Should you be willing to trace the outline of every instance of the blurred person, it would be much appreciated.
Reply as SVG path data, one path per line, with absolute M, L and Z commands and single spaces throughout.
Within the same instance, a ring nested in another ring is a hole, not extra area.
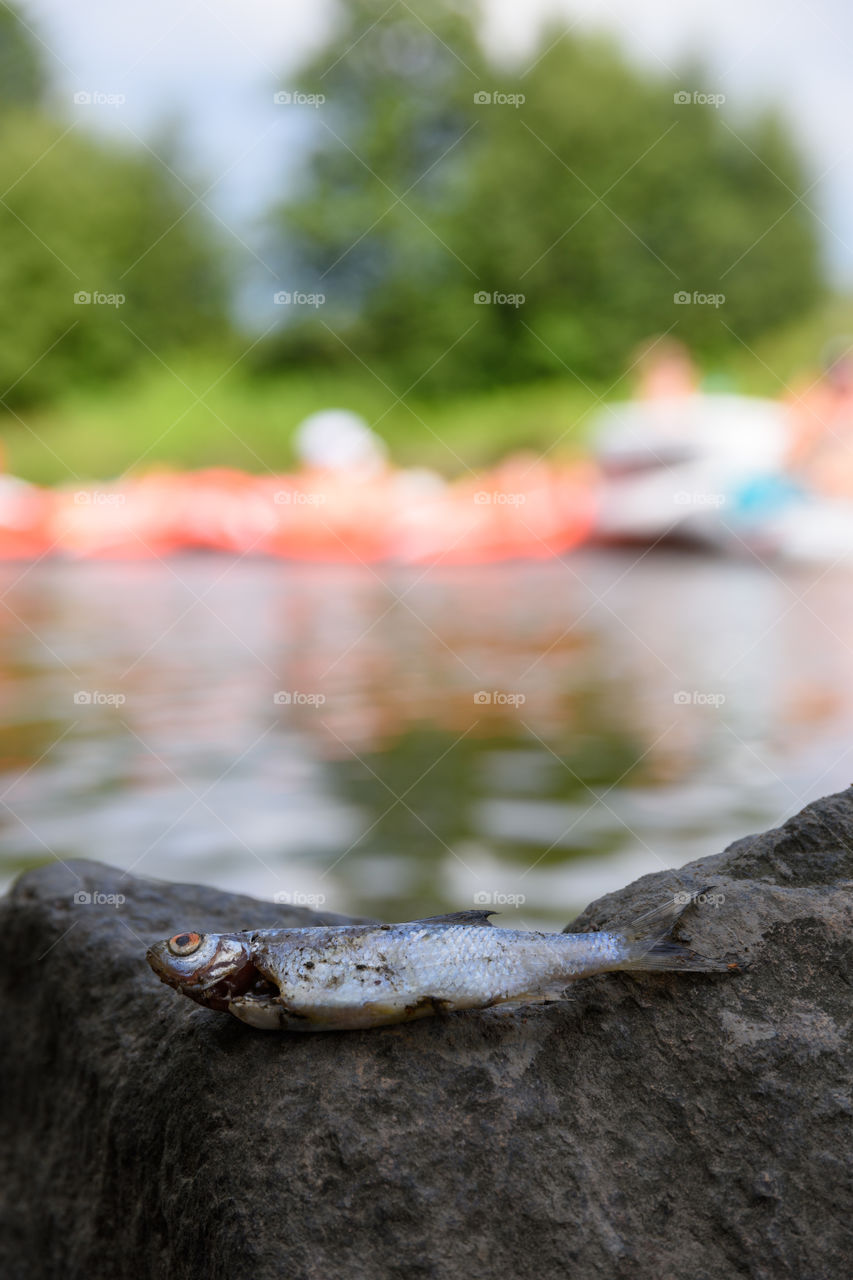
M 636 375 L 635 395 L 637 399 L 645 401 L 669 400 L 690 397 L 698 393 L 700 378 L 699 370 L 687 346 L 679 340 L 665 336 L 648 339 L 635 351 L 631 366 Z
M 647 341 L 634 357 L 635 397 L 625 402 L 605 404 L 596 419 L 596 457 L 602 473 L 596 531 L 603 540 L 650 544 L 666 538 L 717 547 L 737 547 L 741 541 L 742 527 L 762 518 L 768 494 L 774 488 L 766 482 L 781 470 L 789 443 L 784 410 L 777 402 L 701 387 L 701 373 L 689 349 L 677 339 L 666 337 Z
M 349 410 L 337 408 L 315 412 L 302 421 L 295 431 L 294 445 L 297 456 L 304 469 L 329 473 L 329 477 L 362 482 L 390 480 L 396 490 L 412 496 L 435 493 L 445 488 L 445 481 L 436 471 L 426 468 L 395 468 L 390 461 L 388 448 L 384 440 L 375 433 L 361 416 Z
M 821 376 L 800 394 L 794 393 L 788 402 L 791 428 L 791 442 L 788 460 L 789 469 L 811 491 L 831 497 L 853 497 L 853 337 L 834 338 L 824 349 Z
M 784 473 L 777 480 L 777 490 L 785 501 L 777 501 L 774 510 L 765 502 L 765 522 L 762 533 L 773 550 L 789 559 L 816 562 L 839 562 L 853 555 L 853 380 L 853 337 L 837 337 L 827 344 L 822 354 L 823 373 L 806 387 L 790 394 L 785 405 L 789 434 Z
M 345 409 L 332 408 L 313 413 L 303 420 L 296 429 L 294 445 L 298 459 L 304 468 L 347 474 L 351 478 L 371 478 L 384 471 L 388 464 L 387 446 L 360 415 Z
M 633 395 L 626 401 L 605 404 L 594 420 L 597 459 L 609 475 L 644 471 L 685 461 L 695 455 L 701 427 L 706 417 L 707 398 L 699 392 L 700 372 L 690 351 L 684 343 L 667 335 L 648 338 L 633 353 L 628 371 L 633 375 Z

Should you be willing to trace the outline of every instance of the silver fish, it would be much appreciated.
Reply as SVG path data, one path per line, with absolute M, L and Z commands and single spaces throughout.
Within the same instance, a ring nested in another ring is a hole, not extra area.
M 288 928 L 217 934 L 185 932 L 151 946 L 146 959 L 161 980 L 208 1009 L 228 1012 L 254 1028 L 317 1031 L 375 1027 L 457 1010 L 481 1009 L 500 1004 L 524 1004 L 558 999 L 570 983 L 590 975 L 617 970 L 724 972 L 738 969 L 739 965 L 707 958 L 665 938 L 685 907 L 675 899 L 638 920 L 632 928 L 620 932 L 546 933 L 493 928 L 487 911 L 468 911 L 398 924 Z

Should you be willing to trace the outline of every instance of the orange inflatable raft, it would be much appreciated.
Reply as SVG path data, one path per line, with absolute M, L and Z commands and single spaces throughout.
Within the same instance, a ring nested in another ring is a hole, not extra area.
M 52 548 L 52 514 L 56 496 L 51 491 L 42 489 L 13 477 L 0 475 L 0 560 L 34 559 L 47 554 Z
M 595 514 L 595 476 L 587 464 L 560 466 L 518 457 L 483 475 L 446 483 L 432 473 L 385 468 L 379 473 L 353 477 L 319 469 L 262 477 L 224 468 L 185 473 L 156 470 L 140 476 L 92 487 L 47 491 L 7 478 L 0 481 L 0 558 L 31 558 L 51 553 L 76 557 L 122 559 L 157 558 L 192 549 L 272 556 L 304 561 L 423 564 L 470 564 L 520 558 L 544 558 L 560 554 L 583 541 L 591 532 Z

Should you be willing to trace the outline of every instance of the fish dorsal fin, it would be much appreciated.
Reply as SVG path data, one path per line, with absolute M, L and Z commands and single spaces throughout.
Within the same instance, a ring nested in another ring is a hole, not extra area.
M 493 927 L 489 916 L 500 913 L 486 910 L 464 910 L 466 911 L 454 912 L 421 919 L 410 923 L 424 924 L 459 925 Z

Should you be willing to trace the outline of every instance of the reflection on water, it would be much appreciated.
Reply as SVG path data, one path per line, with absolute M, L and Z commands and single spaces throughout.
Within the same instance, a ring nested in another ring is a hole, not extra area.
M 848 784 L 851 774 L 853 600 L 842 575 L 777 575 L 761 566 L 687 556 L 583 553 L 559 563 L 429 571 L 320 568 L 199 556 L 162 563 L 1 565 L 0 746 L 3 804 L 0 862 L 5 876 L 50 857 L 88 856 L 169 880 L 199 880 L 264 896 L 325 901 L 327 908 L 401 918 L 500 900 L 503 924 L 562 923 L 591 898 L 640 874 L 715 852 L 735 837 L 778 822 L 810 798 Z

